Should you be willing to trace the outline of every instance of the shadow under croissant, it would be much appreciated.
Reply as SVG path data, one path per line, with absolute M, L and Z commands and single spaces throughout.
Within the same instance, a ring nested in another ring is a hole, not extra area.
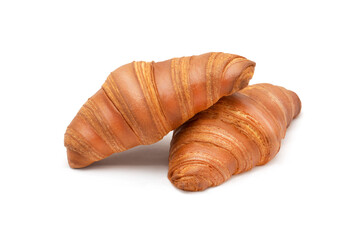
M 151 167 L 156 166 L 163 168 L 164 167 L 168 168 L 168 159 L 169 153 L 170 139 L 165 138 L 159 142 L 151 145 L 144 145 L 138 146 L 123 152 L 115 153 L 110 156 L 83 169 L 83 170 L 90 169 L 92 170 L 97 169 L 112 168 L 128 166 L 147 166 Z

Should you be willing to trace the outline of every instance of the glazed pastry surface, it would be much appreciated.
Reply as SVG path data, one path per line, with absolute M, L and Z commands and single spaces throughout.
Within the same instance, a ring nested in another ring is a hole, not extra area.
M 211 106 L 223 96 L 229 95 L 247 86 L 249 81 L 253 75 L 255 63 L 241 56 L 217 52 L 219 53 L 209 53 L 197 56 L 175 58 L 161 62 L 146 62 L 140 61 L 127 64 L 120 67 L 110 74 L 100 90 L 95 94 L 84 104 L 68 127 L 65 134 L 65 143 L 69 165 L 74 168 L 81 168 L 107 157 L 116 152 L 121 152 L 138 145 L 155 143 L 163 138 L 167 133 L 176 128 L 199 112 Z
M 170 149 L 168 178 L 177 188 L 188 191 L 200 191 L 210 187 L 216 186 L 226 181 L 233 175 L 247 171 L 255 166 L 265 164 L 273 158 L 279 150 L 281 142 L 291 121 L 300 113 L 301 103 L 297 95 L 293 92 L 281 87 L 268 84 L 255 84 L 247 87 L 230 96 L 224 97 L 208 109 L 198 114 L 174 131 Z

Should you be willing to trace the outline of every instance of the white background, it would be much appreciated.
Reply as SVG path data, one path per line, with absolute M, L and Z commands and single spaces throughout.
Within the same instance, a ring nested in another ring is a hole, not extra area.
M 0 161 L 0 239 L 268 239 L 360 239 L 359 185 L 360 181 L 359 130 L 359 65 L 360 61 L 359 12 L 358 1 L 197 1 L 57 1 L 0 1 Z M 291 125 L 278 155 L 267 165 L 234 177 L 223 185 L 198 193 L 186 193 L 174 188 L 167 179 L 167 158 L 170 134 L 161 142 L 152 146 L 138 147 L 82 170 L 69 169 L 62 134 L 85 100 L 98 90 L 110 72 L 122 65 L 134 60 L 157 61 L 170 58 L 204 53 L 210 51 L 220 51 L 242 55 L 257 62 L 253 83 L 267 82 L 283 86 L 298 93 L 303 103 L 302 113 Z

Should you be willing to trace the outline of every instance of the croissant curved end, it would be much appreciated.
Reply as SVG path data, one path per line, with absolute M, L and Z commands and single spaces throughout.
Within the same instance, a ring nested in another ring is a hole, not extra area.
M 177 188 L 186 191 L 193 191 L 191 192 L 201 191 L 211 187 L 205 179 L 201 179 L 196 176 L 190 176 L 188 177 L 181 177 L 178 181 L 176 180 L 171 180 L 172 184 Z
M 256 66 L 255 62 L 249 61 L 248 59 L 248 65 L 241 73 L 235 81 L 234 84 L 233 88 L 229 95 L 234 93 L 246 87 L 247 85 L 248 87 L 249 82 L 252 78 L 254 74 L 255 66 Z
M 89 161 L 89 159 L 70 149 L 67 149 L 67 153 L 68 163 L 71 168 L 81 168 L 86 167 L 92 164 L 93 162 L 94 161 Z
M 290 93 L 292 97 L 296 107 L 293 118 L 295 118 L 299 115 L 301 111 L 302 105 L 301 101 L 299 97 L 295 92 L 288 90 Z
M 175 187 L 182 190 L 187 191 L 193 191 L 193 192 L 197 191 L 201 191 L 206 189 L 212 186 L 207 180 L 198 176 L 194 175 L 195 176 L 184 176 L 177 179 L 175 178 L 177 177 L 172 177 L 170 180 Z
M 199 165 L 191 165 L 190 166 L 184 165 L 178 168 L 173 172 L 169 172 L 168 177 L 172 184 L 179 189 L 186 191 L 201 191 L 206 189 L 210 187 L 216 186 L 220 183 L 216 183 L 222 178 L 215 170 L 214 172 L 210 170 L 209 166 L 205 165 Z

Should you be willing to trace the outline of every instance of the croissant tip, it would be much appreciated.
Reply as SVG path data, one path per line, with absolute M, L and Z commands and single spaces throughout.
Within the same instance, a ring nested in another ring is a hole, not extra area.
M 255 62 L 251 60 L 247 59 L 249 63 L 249 65 L 255 67 L 256 66 L 256 62 Z
M 192 166 L 186 165 L 182 165 L 184 166 L 179 167 L 174 171 L 169 171 L 168 177 L 172 184 L 179 189 L 186 191 L 190 191 L 193 192 L 198 191 L 202 191 L 210 187 L 217 185 L 216 183 L 217 175 L 209 169 L 209 167 L 205 165 L 196 165 Z M 209 175 L 214 176 L 209 178 Z M 211 180 L 216 180 L 214 181 Z
M 202 191 L 206 189 L 212 185 L 205 179 L 199 177 L 195 175 L 196 176 L 185 176 L 179 177 L 173 176 L 170 180 L 175 187 L 182 190 L 187 191 L 195 192 L 198 191 Z
M 295 92 L 288 90 L 292 96 L 293 100 L 294 98 L 295 107 L 296 105 L 293 118 L 295 118 L 300 114 L 302 107 L 302 103 L 299 97 Z
M 67 151 L 68 163 L 71 168 L 83 168 L 88 166 L 92 164 L 93 162 L 90 161 L 83 156 L 76 152 L 69 149 L 67 149 Z

